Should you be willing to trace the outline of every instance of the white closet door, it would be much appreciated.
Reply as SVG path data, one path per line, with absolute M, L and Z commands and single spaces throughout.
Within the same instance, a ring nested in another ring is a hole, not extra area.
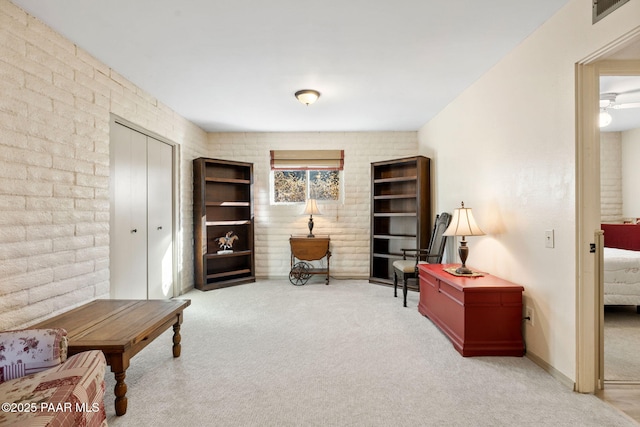
M 111 162 L 112 190 L 110 246 L 111 297 L 119 299 L 147 299 L 147 147 L 146 136 L 116 123 L 112 130 L 111 141 Z
M 147 196 L 148 204 L 147 208 L 148 226 L 148 299 L 164 299 L 173 297 L 173 213 L 172 209 L 173 203 L 172 197 L 173 181 L 172 177 L 173 151 L 171 146 L 148 136 L 147 143 L 148 159 L 147 163 L 148 191 Z

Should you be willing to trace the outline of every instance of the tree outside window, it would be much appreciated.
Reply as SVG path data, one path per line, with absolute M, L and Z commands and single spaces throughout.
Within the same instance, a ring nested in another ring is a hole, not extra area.
M 339 171 L 335 170 L 323 170 L 321 171 L 308 171 L 309 179 L 309 197 L 318 200 L 339 200 Z
M 325 200 L 334 201 L 339 200 L 340 175 L 338 170 L 300 170 L 288 171 L 276 170 L 273 175 L 274 193 L 274 203 L 302 203 L 308 198 L 314 198 L 318 200 Z
M 273 175 L 274 181 L 274 202 L 279 203 L 287 203 L 304 202 L 306 199 L 307 177 L 306 171 L 286 171 L 276 170 Z

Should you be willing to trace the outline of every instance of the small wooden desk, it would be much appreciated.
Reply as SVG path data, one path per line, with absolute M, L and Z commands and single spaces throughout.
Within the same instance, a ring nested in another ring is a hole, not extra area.
M 173 357 L 179 357 L 181 352 L 180 326 L 183 320 L 183 310 L 191 304 L 189 299 L 161 300 L 122 300 L 98 299 L 33 326 L 35 328 L 64 328 L 68 334 L 68 356 L 94 349 L 103 351 L 108 364 L 115 376 L 116 384 L 114 389 L 116 414 L 120 416 L 126 413 L 127 405 L 125 373 L 130 364 L 130 359 L 170 327 L 173 326 Z
M 331 253 L 329 248 L 330 240 L 330 236 L 317 236 L 313 237 L 299 236 L 290 236 L 291 256 L 291 266 L 293 270 L 296 259 L 303 261 L 309 261 L 320 260 L 326 256 L 327 268 L 310 268 L 307 274 L 326 274 L 326 285 L 328 285 L 330 278 L 330 261 Z

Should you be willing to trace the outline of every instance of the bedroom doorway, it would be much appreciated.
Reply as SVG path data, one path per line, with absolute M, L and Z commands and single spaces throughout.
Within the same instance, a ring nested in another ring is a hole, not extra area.
M 640 315 L 635 307 L 640 307 L 640 294 L 636 291 L 638 278 L 630 273 L 629 265 L 638 253 L 638 248 L 631 238 L 634 225 L 640 215 L 640 204 L 634 191 L 640 176 L 636 166 L 640 163 L 640 72 L 629 76 L 625 70 L 625 75 L 599 72 L 600 113 L 606 120 L 600 124 L 600 165 L 601 215 L 602 227 L 605 232 L 603 253 L 604 257 L 603 275 L 604 283 L 603 337 L 604 385 L 640 384 Z
M 600 172 L 600 131 L 598 125 L 600 75 L 640 75 L 640 26 L 620 39 L 613 41 L 576 64 L 576 185 L 576 256 L 577 290 L 576 332 L 577 342 L 575 391 L 586 393 L 594 393 L 604 388 L 604 320 L 602 254 L 604 245 L 601 227 Z

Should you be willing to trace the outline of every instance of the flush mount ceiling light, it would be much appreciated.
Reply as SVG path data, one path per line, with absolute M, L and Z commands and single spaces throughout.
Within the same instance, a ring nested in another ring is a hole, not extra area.
M 303 90 L 300 90 L 295 93 L 295 97 L 302 103 L 308 106 L 309 105 L 313 103 L 319 98 L 320 94 L 318 91 L 307 89 Z

